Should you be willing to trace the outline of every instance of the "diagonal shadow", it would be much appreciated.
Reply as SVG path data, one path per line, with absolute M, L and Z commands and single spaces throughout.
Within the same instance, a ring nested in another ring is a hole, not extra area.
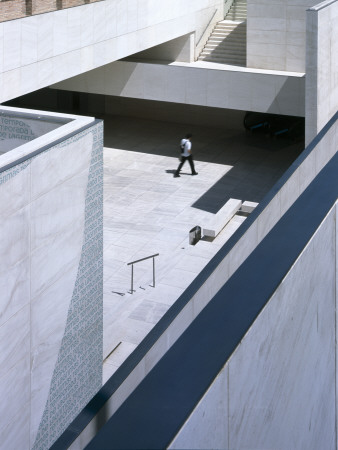
M 250 201 L 259 203 L 301 152 L 303 148 L 303 144 L 290 144 L 290 142 L 283 140 L 275 142 L 272 151 L 270 140 L 266 140 L 266 146 L 270 145 L 269 150 L 263 148 L 262 141 L 260 150 L 252 147 L 252 151 L 247 153 L 224 175 L 192 205 L 192 207 L 212 213 L 217 213 L 225 204 L 231 198 L 246 201 Z
M 246 66 L 246 22 L 244 21 L 239 24 L 221 41 L 218 44 L 214 49 L 210 51 L 209 60 L 215 62 L 220 62 L 218 58 L 222 58 L 222 63 L 240 66 Z M 238 49 L 238 39 L 242 37 L 244 35 L 244 41 L 243 48 Z M 234 57 L 238 56 L 241 55 L 241 62 Z

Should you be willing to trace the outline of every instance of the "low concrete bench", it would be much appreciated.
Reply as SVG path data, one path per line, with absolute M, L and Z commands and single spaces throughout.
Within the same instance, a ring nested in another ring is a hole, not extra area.
M 250 213 L 255 209 L 258 204 L 259 203 L 247 201 L 244 201 L 241 207 L 241 211 L 246 213 Z
M 230 199 L 208 222 L 203 229 L 203 235 L 210 237 L 216 237 L 225 226 L 242 206 L 242 200 Z

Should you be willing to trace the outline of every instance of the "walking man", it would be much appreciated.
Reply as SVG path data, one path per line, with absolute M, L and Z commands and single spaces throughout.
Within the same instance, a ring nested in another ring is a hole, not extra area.
M 174 175 L 174 177 L 180 177 L 179 173 L 184 164 L 187 159 L 188 161 L 191 169 L 192 175 L 196 175 L 198 174 L 195 170 L 192 153 L 191 152 L 192 143 L 191 142 L 192 134 L 187 134 L 185 138 L 181 140 L 181 151 L 182 149 L 181 157 L 181 161 Z

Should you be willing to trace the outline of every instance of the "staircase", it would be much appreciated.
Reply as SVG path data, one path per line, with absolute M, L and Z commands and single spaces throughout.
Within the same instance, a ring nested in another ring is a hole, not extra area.
M 235 0 L 224 20 L 218 23 L 215 27 L 200 55 L 198 60 L 224 64 L 228 64 L 242 66 L 246 66 L 246 0 Z
M 245 21 L 247 17 L 247 0 L 234 0 L 234 1 L 228 13 L 225 18 L 226 20 L 235 21 Z

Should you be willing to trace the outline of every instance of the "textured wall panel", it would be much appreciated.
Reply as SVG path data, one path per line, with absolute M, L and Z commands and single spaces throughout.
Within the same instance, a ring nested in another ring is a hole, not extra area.
M 100 388 L 102 381 L 102 339 L 103 335 L 102 306 L 103 267 L 102 262 L 103 237 L 102 216 L 103 199 L 102 170 L 102 127 L 89 130 L 93 135 L 93 144 L 85 203 L 85 218 L 82 250 L 74 289 L 68 313 L 67 321 L 49 391 L 47 402 L 33 448 L 45 448 L 51 445 L 77 414 Z
M 16 442 L 16 448 L 47 448 L 59 435 L 102 385 L 102 282 L 103 272 L 102 261 L 103 239 L 102 233 L 103 195 L 103 123 L 98 123 L 0 174 L 0 278 L 1 297 L 0 306 L 0 332 L 1 338 L 0 391 L 3 407 L 0 411 L 0 432 L 1 442 Z M 28 412 L 20 420 L 22 433 L 18 433 L 18 415 L 23 408 Z

